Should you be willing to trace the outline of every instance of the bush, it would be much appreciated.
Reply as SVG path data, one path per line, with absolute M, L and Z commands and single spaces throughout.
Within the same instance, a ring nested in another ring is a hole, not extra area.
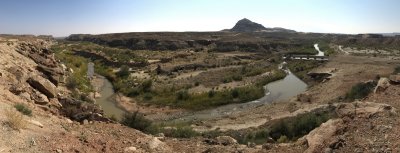
M 289 140 L 295 140 L 300 137 L 305 135 L 331 118 L 334 117 L 334 114 L 327 112 L 323 112 L 319 113 L 312 113 L 302 114 L 292 118 L 288 118 L 280 121 L 276 124 L 271 127 L 271 130 L 270 134 L 272 138 L 278 141 L 283 137 L 281 136 L 286 136 L 288 141 Z
M 32 111 L 28 108 L 30 107 L 28 107 L 24 104 L 20 104 L 22 103 L 18 104 L 15 104 L 14 106 L 17 110 L 18 111 L 25 115 L 30 116 L 32 116 Z
M 192 129 L 193 128 L 187 127 L 178 127 L 169 134 L 166 134 L 166 136 L 178 138 L 189 138 L 194 137 L 199 135 L 200 134 Z
M 152 85 L 152 81 L 150 78 L 149 80 L 145 80 L 144 83 L 143 81 L 141 85 L 143 93 L 144 92 L 150 92 L 151 90 Z
M 136 112 L 130 113 L 125 113 L 123 116 L 122 121 L 121 119 L 121 124 L 125 125 L 132 128 L 142 131 L 144 131 L 152 124 L 151 120 L 146 119 L 143 114 L 142 114 L 137 111 Z
M 238 98 L 239 96 L 239 90 L 237 89 L 233 89 L 231 92 L 232 97 L 234 98 Z
M 20 113 L 16 111 L 8 109 L 4 110 L 4 111 L 6 118 L 6 124 L 10 126 L 12 128 L 16 130 L 19 130 L 25 128 L 27 126 L 26 122 L 23 118 L 23 115 Z
M 215 93 L 215 91 L 214 90 L 210 90 L 208 93 L 208 97 L 210 98 L 214 97 Z
M 190 96 L 187 90 L 182 90 L 178 92 L 176 96 L 177 100 L 187 100 L 191 97 Z
M 129 68 L 129 67 L 125 65 L 123 66 L 122 66 L 118 72 L 116 74 L 118 77 L 125 78 L 129 76 L 130 75 Z
M 346 94 L 346 99 L 349 101 L 354 101 L 356 99 L 361 99 L 367 96 L 373 89 L 376 85 L 376 83 L 374 82 L 368 82 L 366 83 L 359 83 L 353 86 L 350 91 Z
M 79 84 L 78 80 L 74 77 L 73 76 L 69 76 L 66 81 L 66 87 L 71 90 L 72 90 L 77 88 Z
M 152 99 L 153 97 L 151 93 L 145 93 L 143 97 L 144 100 L 148 100 L 147 101 Z

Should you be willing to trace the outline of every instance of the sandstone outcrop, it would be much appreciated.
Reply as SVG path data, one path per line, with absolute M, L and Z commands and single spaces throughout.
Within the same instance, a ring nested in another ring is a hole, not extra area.
M 38 76 L 31 76 L 28 80 L 28 82 L 31 86 L 45 95 L 49 98 L 53 98 L 56 97 L 57 93 L 57 89 L 56 86 L 46 79 L 43 78 Z

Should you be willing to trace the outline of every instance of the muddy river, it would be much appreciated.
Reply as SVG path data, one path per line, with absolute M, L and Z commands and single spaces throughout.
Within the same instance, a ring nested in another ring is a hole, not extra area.
M 307 90 L 307 85 L 293 74 L 289 70 L 287 75 L 284 79 L 272 82 L 264 86 L 266 92 L 265 96 L 257 100 L 246 103 L 234 104 L 226 105 L 211 109 L 201 111 L 182 114 L 174 117 L 180 120 L 205 119 L 223 117 L 232 113 L 238 112 L 263 105 L 273 102 L 288 100 L 293 97 Z M 104 85 L 99 91 L 102 96 L 96 99 L 97 103 L 101 106 L 107 116 L 115 115 L 120 120 L 125 111 L 117 107 L 115 103 L 115 96 L 113 88 L 111 83 L 106 78 L 102 77 L 104 81 Z
M 118 119 L 121 119 L 123 114 L 125 113 L 125 111 L 116 106 L 114 90 L 111 82 L 106 79 L 105 77 L 99 76 L 104 81 L 103 85 L 99 91 L 99 92 L 101 96 L 100 98 L 96 98 L 96 103 L 101 106 L 102 110 L 103 109 L 106 116 L 114 116 Z
M 257 100 L 246 103 L 234 104 L 227 105 L 216 108 L 195 112 L 183 115 L 183 117 L 175 118 L 178 120 L 208 119 L 224 117 L 233 113 L 237 113 L 248 109 L 258 107 L 272 102 L 276 102 L 288 100 L 293 97 L 307 90 L 307 84 L 305 83 L 289 71 L 287 75 L 284 79 L 272 82 L 264 86 L 266 92 L 265 96 Z

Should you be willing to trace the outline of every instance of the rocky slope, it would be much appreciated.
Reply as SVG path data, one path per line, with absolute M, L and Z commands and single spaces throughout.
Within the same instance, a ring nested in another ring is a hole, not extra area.
M 400 107 L 398 100 L 400 93 L 397 76 L 393 76 L 388 79 L 382 79 L 379 89 L 376 93 L 371 94 L 365 99 L 356 102 L 331 104 L 339 117 L 327 121 L 306 135 L 294 142 L 284 143 L 266 142 L 262 145 L 250 144 L 246 145 L 240 144 L 233 138 L 226 136 L 221 136 L 214 138 L 207 138 L 199 137 L 187 139 L 165 137 L 161 134 L 155 137 L 110 121 L 102 116 L 102 111 L 92 104 L 83 102 L 69 97 L 69 92 L 64 85 L 64 78 L 71 72 L 54 58 L 49 47 L 55 42 L 50 39 L 42 39 L 34 37 L 16 37 L 2 36 L 0 42 L 0 106 L 0 152 L 104 152 L 213 152 L 217 153 L 224 152 L 399 152 L 400 147 L 399 136 L 400 121 L 396 108 Z M 14 116 L 22 116 L 15 110 L 14 105 L 21 103 L 32 109 L 32 116 L 23 116 L 19 118 L 11 117 L 10 112 Z M 12 125 L 16 120 L 26 125 L 16 127 Z M 70 112 L 64 108 L 74 108 L 78 111 Z M 335 78 L 324 84 L 334 83 Z M 354 68 L 357 63 L 352 63 Z M 353 72 L 358 74 L 363 72 Z
M 238 145 L 234 139 L 221 137 L 215 140 L 213 144 L 208 144 L 203 138 L 193 139 L 177 139 L 151 136 L 131 128 L 126 127 L 102 117 L 102 111 L 95 105 L 74 99 L 69 96 L 70 92 L 64 86 L 64 79 L 69 72 L 67 68 L 54 59 L 52 51 L 47 48 L 55 42 L 34 37 L 18 36 L 4 36 L 0 38 L 0 52 L 2 55 L 0 58 L 0 134 L 0 152 L 25 152 L 29 153 L 36 152 L 40 153 L 47 152 L 123 152 L 201 152 L 209 150 L 214 150 L 217 152 L 234 152 L 238 150 L 244 150 L 255 152 L 256 150 L 242 145 Z M 17 104 L 23 104 L 32 111 L 32 115 L 23 115 L 13 107 Z

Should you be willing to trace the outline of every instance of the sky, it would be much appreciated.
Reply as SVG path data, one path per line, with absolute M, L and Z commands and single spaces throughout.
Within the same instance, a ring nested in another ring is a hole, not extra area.
M 57 37 L 80 33 L 91 34 L 130 32 L 173 31 L 218 31 L 224 29 L 232 28 L 237 21 L 244 17 L 268 27 L 281 27 L 303 32 L 344 33 L 352 34 L 363 33 L 383 33 L 400 32 L 400 0 L 0 0 L 0 34 L 19 34 L 52 35 Z

